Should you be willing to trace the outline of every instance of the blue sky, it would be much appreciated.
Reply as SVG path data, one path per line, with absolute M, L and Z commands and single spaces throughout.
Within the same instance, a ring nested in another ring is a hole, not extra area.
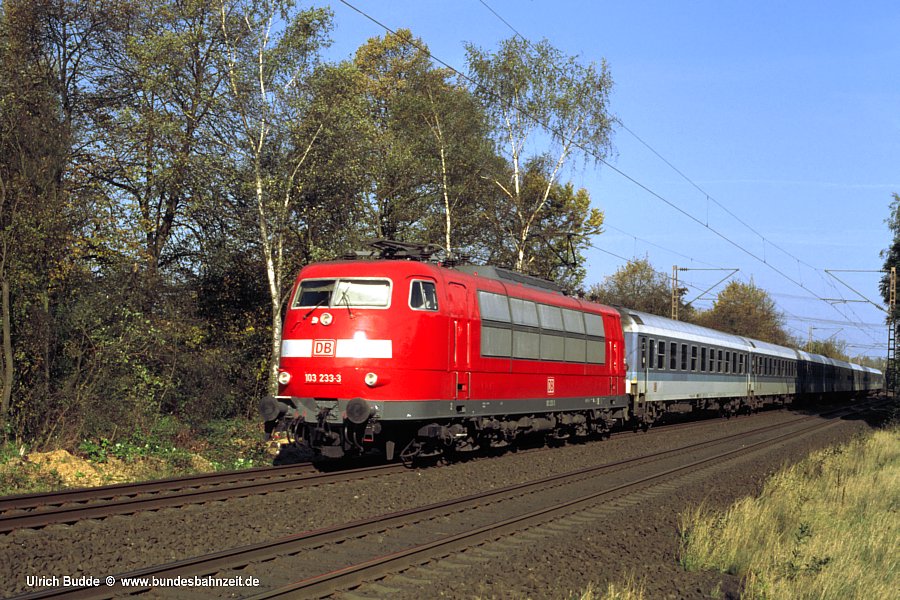
M 587 252 L 588 283 L 598 282 L 625 263 L 620 257 L 647 257 L 657 269 L 671 274 L 672 266 L 740 268 L 739 278 L 766 288 L 786 315 L 790 333 L 805 339 L 812 325 L 815 339 L 835 335 L 851 344 L 850 354 L 884 355 L 887 336 L 882 311 L 866 303 L 829 303 L 815 298 L 860 300 L 860 296 L 826 273 L 825 269 L 878 270 L 883 265 L 878 253 L 891 242 L 884 222 L 893 191 L 900 193 L 900 90 L 897 71 L 900 66 L 900 4 L 893 2 L 650 1 L 604 2 L 484 0 L 528 40 L 549 39 L 556 47 L 587 62 L 606 59 L 615 82 L 610 108 L 624 125 L 697 185 L 693 186 L 624 128 L 617 128 L 610 164 L 701 221 L 701 225 L 604 165 L 573 166 L 565 177 L 590 191 L 594 205 L 605 212 L 607 231 L 593 240 L 598 249 Z M 391 28 L 407 27 L 425 41 L 436 57 L 463 71 L 465 41 L 491 50 L 514 33 L 480 1 L 347 0 Z M 385 30 L 336 0 L 331 2 L 336 19 L 329 59 L 347 58 L 370 37 L 383 35 Z M 877 273 L 835 273 L 861 294 L 880 303 Z M 697 270 L 681 272 L 680 279 L 693 285 L 691 299 L 725 274 Z M 735 244 L 764 260 L 765 264 L 737 248 Z M 708 194 L 737 218 L 706 198 Z

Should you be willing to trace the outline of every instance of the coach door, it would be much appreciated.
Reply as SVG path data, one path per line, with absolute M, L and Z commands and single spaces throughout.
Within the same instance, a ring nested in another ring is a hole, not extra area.
M 470 365 L 471 361 L 470 338 L 469 299 L 466 287 L 462 283 L 448 282 L 450 336 L 452 345 L 450 355 L 450 369 L 455 381 L 455 397 L 459 399 L 466 399 L 470 398 L 471 376 Z
M 650 346 L 648 349 L 648 339 L 644 336 L 640 336 L 640 344 L 637 370 L 639 373 L 639 386 L 637 396 L 646 396 L 648 384 L 648 373 L 650 362 L 653 358 L 654 348 L 654 342 L 650 339 Z

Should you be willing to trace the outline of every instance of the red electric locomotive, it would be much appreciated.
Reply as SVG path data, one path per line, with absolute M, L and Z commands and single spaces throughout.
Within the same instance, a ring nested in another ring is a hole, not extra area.
M 417 260 L 347 260 L 308 265 L 298 275 L 285 318 L 279 377 L 279 396 L 265 399 L 259 408 L 270 432 L 279 426 L 323 456 L 337 457 L 379 448 L 390 461 L 398 454 L 404 460 L 506 445 L 522 435 L 539 434 L 558 439 L 606 431 L 619 419 L 627 418 L 623 337 L 619 313 L 612 308 L 567 297 L 550 282 L 487 266 L 448 267 Z

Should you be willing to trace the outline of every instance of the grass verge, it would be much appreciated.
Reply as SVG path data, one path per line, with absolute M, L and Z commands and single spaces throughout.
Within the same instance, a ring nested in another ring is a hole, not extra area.
M 742 598 L 757 599 L 793 598 L 807 599 L 893 598 L 900 587 L 900 428 L 895 426 L 843 445 L 815 453 L 796 465 L 783 469 L 768 481 L 759 497 L 743 499 L 724 512 L 715 512 L 702 505 L 680 515 L 681 563 L 689 570 L 713 569 L 741 576 L 745 582 Z

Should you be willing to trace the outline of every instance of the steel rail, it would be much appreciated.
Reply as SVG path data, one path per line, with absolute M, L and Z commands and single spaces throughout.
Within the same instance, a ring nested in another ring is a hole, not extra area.
M 191 489 L 170 494 L 127 497 L 94 504 L 80 505 L 63 505 L 44 510 L 37 510 L 0 516 L 0 534 L 18 529 L 43 527 L 51 524 L 72 523 L 86 519 L 96 519 L 139 512 L 169 508 L 268 493 L 294 488 L 300 484 L 309 485 L 320 485 L 369 477 L 403 469 L 401 465 L 389 464 L 344 471 L 323 473 L 299 467 L 278 472 L 277 479 L 268 476 L 237 480 L 234 484 L 202 489 Z
M 261 600 L 288 596 L 293 597 L 324 597 L 337 591 L 358 586 L 433 560 L 506 536 L 521 532 L 544 523 L 550 519 L 596 506 L 597 500 L 614 494 L 643 489 L 650 485 L 663 482 L 673 475 L 698 469 L 795 436 L 799 433 L 804 433 L 833 426 L 834 421 L 812 424 L 798 431 L 791 431 L 775 437 L 743 446 L 607 489 L 579 497 L 557 505 L 537 510 L 389 554 L 373 558 L 357 564 L 285 585 L 272 590 L 249 596 L 247 600 Z M 729 439 L 734 440 L 747 436 L 742 434 Z
M 244 566 L 250 563 L 298 553 L 305 550 L 426 519 L 436 515 L 458 512 L 470 506 L 494 502 L 505 496 L 520 495 L 529 491 L 564 484 L 566 479 L 575 479 L 639 462 L 645 462 L 711 445 L 733 441 L 755 434 L 786 427 L 805 421 L 817 419 L 819 415 L 798 417 L 787 422 L 760 427 L 740 434 L 715 438 L 648 455 L 594 466 L 464 497 L 317 530 L 309 531 L 277 539 L 185 559 L 171 563 L 144 568 L 116 576 L 117 583 L 124 578 L 167 578 L 190 575 L 202 575 Z M 152 588 L 124 588 L 118 583 L 112 588 L 96 588 L 88 587 L 44 590 L 17 597 L 21 600 L 36 600 L 40 598 L 64 598 L 68 599 L 108 597 L 115 594 L 135 594 Z M 325 574 L 293 584 L 302 586 L 268 592 L 258 597 L 273 597 L 265 594 L 280 595 L 321 585 L 339 575 Z M 740 448 L 711 459 L 705 459 L 695 464 L 704 464 L 734 453 L 741 452 L 798 434 L 795 429 L 788 433 Z M 412 550 L 383 558 L 385 564 L 413 555 Z M 823 424 L 817 423 L 800 431 L 807 431 L 834 423 L 830 421 Z M 364 569 L 369 573 L 374 566 L 374 561 L 366 561 Z M 566 506 L 589 501 L 583 498 L 566 504 Z M 436 545 L 428 544 L 418 551 L 425 552 Z M 676 472 L 690 467 L 684 465 L 670 471 Z M 522 518 L 516 517 L 510 522 L 518 522 Z M 610 493 L 614 490 L 607 490 L 599 494 Z

